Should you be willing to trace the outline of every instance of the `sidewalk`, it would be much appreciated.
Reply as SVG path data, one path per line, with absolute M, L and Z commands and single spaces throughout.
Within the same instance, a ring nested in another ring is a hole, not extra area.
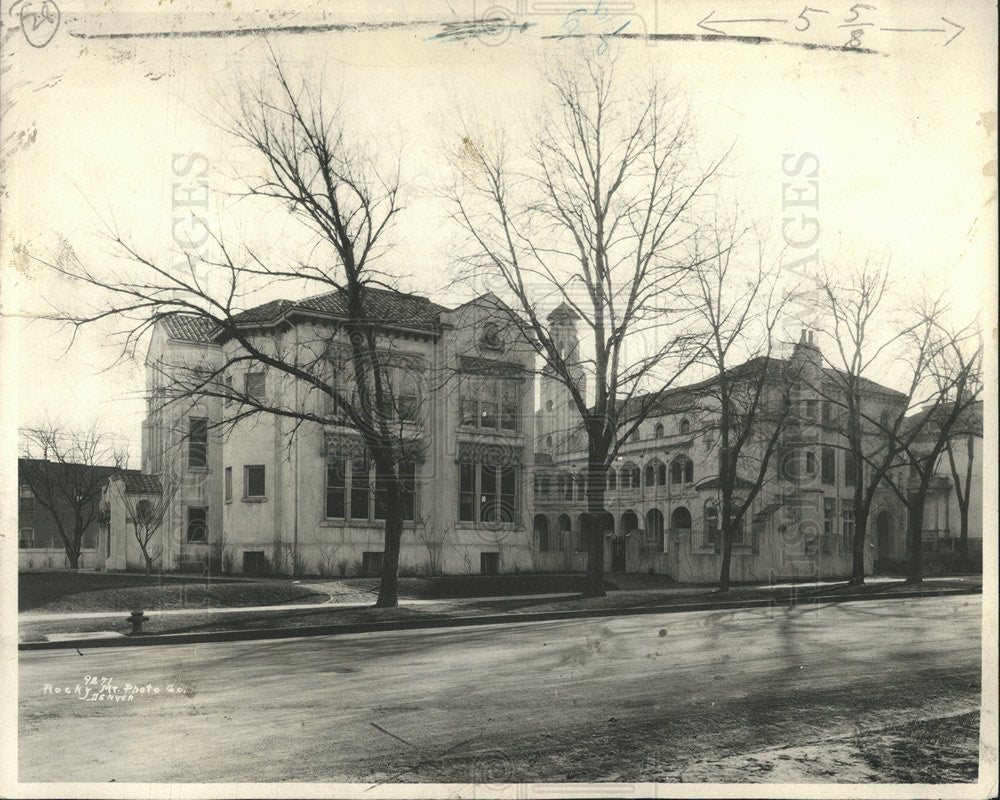
M 787 606 L 882 599 L 909 599 L 981 592 L 981 575 L 925 579 L 923 584 L 909 585 L 897 578 L 875 578 L 856 588 L 842 581 L 795 584 L 738 586 L 723 595 L 706 586 L 682 586 L 609 592 L 605 598 L 587 598 L 567 593 L 439 600 L 403 599 L 398 608 L 378 609 L 355 602 L 328 601 L 324 603 L 257 607 L 181 609 L 145 612 L 149 618 L 143 636 L 130 636 L 127 611 L 47 614 L 31 612 L 19 614 L 19 649 L 26 650 L 78 647 L 141 645 L 258 639 L 475 625 L 499 624 L 622 615 Z

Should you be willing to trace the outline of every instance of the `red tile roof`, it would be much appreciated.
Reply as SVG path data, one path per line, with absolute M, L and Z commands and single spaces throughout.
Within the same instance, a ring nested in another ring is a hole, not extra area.
M 377 325 L 402 327 L 428 331 L 435 331 L 440 326 L 440 315 L 449 309 L 422 296 L 385 289 L 368 287 L 365 294 L 365 312 L 369 320 Z M 299 312 L 339 319 L 347 319 L 347 302 L 343 292 L 336 290 L 293 302 L 282 298 L 233 314 L 232 321 L 240 325 L 265 325 L 274 324 Z M 161 321 L 170 339 L 188 342 L 209 343 L 216 341 L 221 330 L 212 320 L 198 315 L 179 312 L 162 316 Z

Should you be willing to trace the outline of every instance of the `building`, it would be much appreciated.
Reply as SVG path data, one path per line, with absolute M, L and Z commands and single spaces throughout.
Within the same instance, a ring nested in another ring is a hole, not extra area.
M 360 436 L 345 422 L 323 425 L 268 413 L 246 414 L 240 403 L 209 392 L 179 398 L 173 388 L 183 375 L 220 373 L 225 384 L 274 408 L 311 409 L 330 421 L 329 397 L 280 371 L 242 361 L 239 342 L 193 316 L 177 314 L 156 321 L 146 360 L 148 408 L 143 428 L 143 470 L 175 488 L 156 543 L 164 569 L 200 570 L 206 567 L 244 573 L 376 574 L 381 570 L 384 510 L 373 469 Z M 509 313 L 492 294 L 451 309 L 414 294 L 368 289 L 366 315 L 377 322 L 377 342 L 392 366 L 395 400 L 394 419 L 412 450 L 412 460 L 402 466 L 411 477 L 405 500 L 400 569 L 424 572 L 493 572 L 532 568 L 530 480 L 533 470 L 533 348 L 503 322 Z M 240 332 L 262 347 L 322 370 L 348 392 L 351 361 L 343 328 L 347 311 L 341 295 L 333 291 L 297 302 L 275 301 L 241 313 L 236 319 Z M 133 563 L 121 540 L 129 534 L 122 514 L 112 520 L 109 568 Z
M 927 569 L 932 572 L 971 567 L 982 569 L 983 535 L 983 402 L 978 400 L 958 423 L 949 449 L 937 461 L 930 487 L 924 502 L 922 554 Z M 962 528 L 962 513 L 956 485 L 964 499 L 967 495 L 967 516 L 968 564 L 961 563 L 959 542 Z M 911 485 L 917 480 L 911 476 Z
M 64 569 L 73 566 L 64 546 L 63 534 L 72 541 L 78 513 L 82 529 L 81 546 L 78 567 L 87 569 L 97 567 L 98 511 L 101 489 L 108 477 L 116 471 L 116 467 L 69 463 L 44 459 L 20 458 L 18 462 L 18 549 L 20 570 L 49 569 Z
M 734 582 L 843 577 L 851 575 L 854 517 L 851 457 L 836 423 L 838 382 L 830 369 L 822 366 L 821 352 L 806 332 L 787 360 L 769 360 L 766 404 L 793 403 L 793 412 L 783 428 L 780 448 L 772 459 L 761 490 L 734 541 L 731 572 Z M 625 442 L 607 476 L 604 522 L 600 527 L 605 540 L 605 562 L 610 572 L 650 572 L 666 574 L 681 582 L 712 583 L 719 579 L 721 553 L 718 453 L 713 424 L 715 379 L 666 391 L 638 432 Z M 548 569 L 583 569 L 587 559 L 584 535 L 586 444 L 569 411 L 567 389 L 558 381 L 543 375 L 540 387 L 533 529 L 540 560 Z M 889 560 L 904 552 L 905 516 L 903 506 L 888 487 L 879 491 L 872 508 L 869 537 L 865 557 L 868 572 L 877 559 Z M 905 397 L 892 390 L 867 380 L 863 384 L 865 412 L 875 418 L 905 409 Z M 559 308 L 549 322 L 559 327 L 570 352 L 577 347 L 574 319 Z M 756 449 L 747 447 L 739 474 L 747 487 L 757 475 Z M 730 370 L 731 380 L 763 367 L 757 358 Z
M 159 561 L 164 545 L 164 539 L 160 530 L 172 497 L 165 493 L 159 477 L 132 470 L 125 470 L 110 476 L 102 491 L 100 523 L 95 565 L 98 570 L 144 570 L 146 565 L 136 532 L 138 527 L 140 533 L 148 542 L 148 550 L 155 563 Z M 113 529 L 118 535 L 113 537 L 109 534 Z

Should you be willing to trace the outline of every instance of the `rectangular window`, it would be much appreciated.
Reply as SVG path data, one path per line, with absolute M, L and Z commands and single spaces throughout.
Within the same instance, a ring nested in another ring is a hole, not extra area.
M 19 486 L 19 512 L 24 513 L 35 512 L 35 496 L 31 488 L 26 485 Z
M 326 472 L 326 500 L 325 517 L 333 519 L 341 519 L 345 518 L 346 461 L 343 458 L 328 460 Z
M 827 536 L 833 536 L 835 523 L 835 499 L 831 498 L 824 498 L 824 534 Z
M 704 546 L 718 548 L 720 541 L 720 536 L 718 510 L 711 506 L 705 508 L 705 517 Z
M 811 480 L 815 479 L 817 468 L 815 452 L 811 450 L 807 450 L 805 454 L 806 458 L 805 461 L 805 473 L 804 477 Z
M 842 532 L 844 552 L 851 552 L 853 546 L 853 542 L 855 530 L 855 513 L 852 501 L 844 500 L 842 503 Z
M 855 485 L 856 479 L 856 460 L 853 451 L 847 450 L 844 455 L 844 479 L 845 485 L 851 486 Z
M 832 421 L 832 416 L 831 403 L 828 401 L 823 401 L 821 408 L 821 420 L 824 425 L 829 425 Z
M 263 372 L 246 372 L 245 377 L 244 392 L 247 397 L 262 403 L 265 398 L 265 376 Z
M 465 522 L 474 522 L 476 518 L 475 512 L 476 478 L 476 464 L 460 464 L 459 511 L 459 520 Z
M 495 381 L 484 381 L 466 378 L 461 385 L 460 414 L 460 422 L 462 426 L 483 428 L 491 430 L 514 431 L 518 430 L 519 403 L 518 398 L 520 387 L 518 382 L 513 380 Z
M 517 523 L 518 481 L 517 467 L 488 464 L 461 464 L 459 471 L 459 520 L 465 522 L 486 522 L 512 524 Z
M 461 399 L 461 425 L 474 427 L 477 425 L 478 409 L 478 402 L 473 399 Z
M 823 447 L 821 453 L 821 478 L 823 484 L 834 485 L 835 461 L 835 452 L 833 448 Z
M 739 525 L 734 529 L 732 543 L 735 545 L 741 545 L 745 544 L 745 517 L 739 521 Z
M 501 384 L 501 417 L 500 422 L 502 430 L 511 431 L 517 431 L 518 403 L 518 396 L 519 386 L 517 382 L 511 381 L 506 381 Z
M 498 513 L 498 476 L 499 468 L 492 465 L 480 465 L 480 521 L 487 522 L 496 521 Z
M 486 429 L 495 429 L 498 427 L 497 412 L 497 403 L 484 401 L 479 403 L 480 409 L 480 427 Z
M 815 421 L 817 412 L 817 401 L 813 399 L 805 400 L 805 419 Z
M 188 467 L 198 469 L 207 468 L 208 422 L 207 418 L 197 418 L 191 417 L 189 421 L 188 450 Z
M 34 538 L 34 529 L 29 527 L 19 529 L 19 548 L 24 549 L 30 549 L 35 547 Z
M 208 539 L 207 520 L 207 513 L 208 509 L 203 507 L 189 507 L 187 510 L 187 541 L 193 543 L 207 543 Z
M 369 516 L 369 466 L 366 459 L 357 459 L 352 460 L 351 479 L 351 519 L 367 520 Z
M 244 467 L 244 498 L 262 498 L 266 496 L 265 489 L 265 465 L 248 465 Z
M 230 503 L 232 500 L 233 490 L 232 471 L 232 467 L 226 467 L 224 471 L 224 494 L 225 502 Z
M 232 403 L 233 387 L 233 379 L 231 375 L 224 376 L 224 405 L 228 406 Z

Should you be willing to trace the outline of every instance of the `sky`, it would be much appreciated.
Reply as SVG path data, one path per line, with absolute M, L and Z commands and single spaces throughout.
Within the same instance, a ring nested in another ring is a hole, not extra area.
M 781 204 L 791 158 L 810 153 L 817 166 L 819 236 L 814 247 L 833 268 L 848 266 L 873 251 L 890 253 L 895 270 L 894 290 L 903 300 L 923 285 L 949 288 L 958 313 L 971 315 L 981 304 L 990 328 L 996 311 L 996 10 L 980 2 L 897 2 L 859 9 L 848 2 L 818 2 L 803 20 L 801 3 L 569 3 L 506 0 L 488 5 L 515 27 L 478 36 L 459 36 L 468 21 L 484 15 L 482 3 L 408 2 L 376 15 L 353 4 L 228 2 L 209 14 L 185 3 L 59 2 L 60 25 L 45 46 L 33 46 L 16 17 L 5 13 L 0 33 L 4 164 L 2 210 L 3 395 L 4 432 L 56 420 L 77 429 L 97 425 L 131 446 L 133 467 L 138 465 L 144 374 L 141 355 L 121 362 L 108 325 L 72 334 L 44 319 L 54 309 L 81 308 L 95 298 L 55 277 L 38 261 L 71 252 L 105 276 L 128 268 L 101 234 L 111 224 L 143 252 L 160 259 L 176 256 L 177 197 L 193 197 L 184 168 L 193 157 L 208 176 L 206 219 L 228 238 L 273 259 L 308 258 L 311 243 L 281 209 L 242 201 L 231 193 L 233 178 L 254 164 L 218 126 L 220 110 L 232 101 L 240 77 L 253 81 L 270 44 L 286 64 L 341 100 L 352 131 L 376 147 L 401 153 L 405 208 L 382 266 L 407 288 L 447 305 L 468 299 L 468 290 L 456 284 L 455 237 L 438 191 L 458 150 L 460 118 L 493 120 L 516 139 L 544 100 L 539 69 L 572 46 L 602 47 L 600 32 L 621 31 L 606 41 L 626 70 L 640 77 L 653 70 L 683 94 L 696 124 L 697 158 L 707 163 L 732 148 L 724 167 L 724 193 L 779 236 L 789 209 Z M 752 44 L 736 34 L 775 39 Z M 853 37 L 862 50 L 842 49 Z M 568 31 L 588 37 L 557 39 Z

